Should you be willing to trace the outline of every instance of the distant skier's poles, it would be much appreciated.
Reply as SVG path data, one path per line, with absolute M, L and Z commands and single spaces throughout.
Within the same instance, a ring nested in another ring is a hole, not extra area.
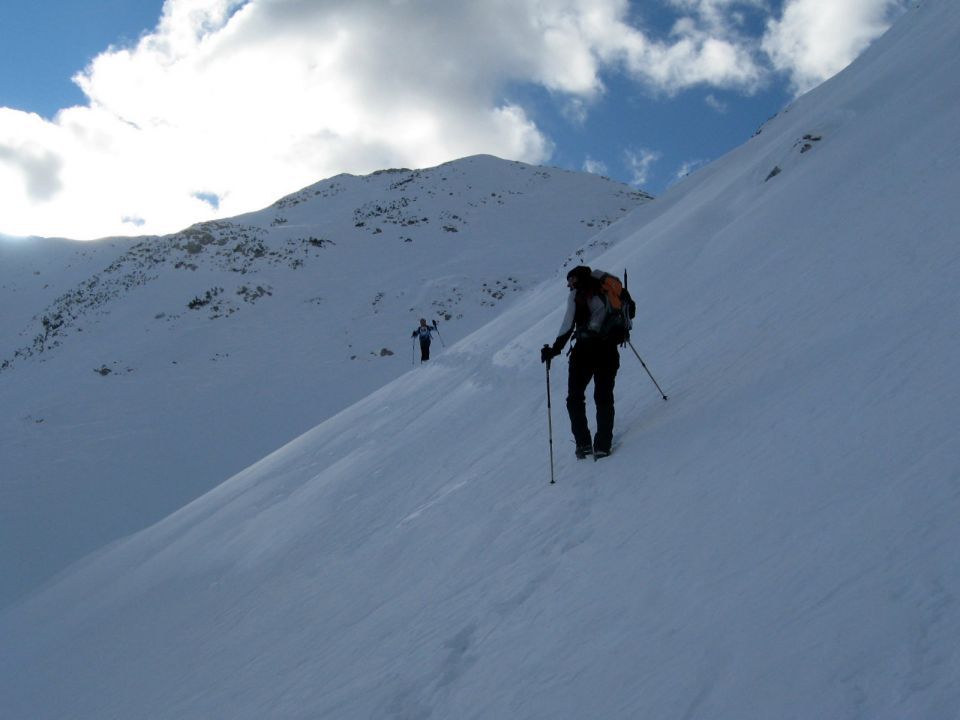
M 445 347 L 445 344 L 441 335 L 438 328 L 436 319 L 434 319 L 433 322 L 433 327 L 436 331 L 439 338 L 441 342 L 442 347 Z
M 666 401 L 668 399 L 653 376 L 650 372 L 645 363 L 631 342 L 628 339 L 627 343 L 638 359 L 646 372 L 657 388 L 661 395 L 663 400 Z
M 546 368 L 547 403 L 548 411 L 548 430 L 550 454 L 550 484 L 555 484 L 554 471 L 554 457 L 552 431 L 552 412 L 550 382 L 550 372 L 551 360 L 549 359 L 545 362 Z M 550 346 L 545 344 L 544 347 L 547 348 Z
M 668 399 L 651 373 L 630 340 L 628 338 L 627 343 L 638 359 L 650 378 L 654 383 L 661 395 L 664 402 Z M 628 272 L 626 268 L 624 270 L 624 288 L 628 288 Z
M 415 366 L 415 352 L 416 338 L 415 336 L 411 338 L 412 343 L 411 348 L 411 364 Z

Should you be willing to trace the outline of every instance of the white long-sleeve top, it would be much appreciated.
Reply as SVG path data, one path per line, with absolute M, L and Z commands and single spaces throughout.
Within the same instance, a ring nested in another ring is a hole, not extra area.
M 588 330 L 596 333 L 600 331 L 605 315 L 605 305 L 602 299 L 598 295 L 593 295 L 589 300 L 590 317 L 587 328 Z M 557 338 L 566 336 L 574 330 L 576 310 L 576 290 L 572 289 L 568 295 L 565 314 Z

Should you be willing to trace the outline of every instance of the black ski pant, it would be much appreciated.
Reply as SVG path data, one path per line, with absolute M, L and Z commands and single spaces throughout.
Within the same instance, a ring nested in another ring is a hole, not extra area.
M 574 438 L 578 447 L 591 447 L 595 450 L 611 451 L 615 411 L 614 406 L 614 391 L 615 379 L 620 363 L 617 345 L 611 342 L 594 339 L 579 340 L 571 352 L 569 362 L 568 391 L 566 402 Z M 597 432 L 592 441 L 586 414 L 585 391 L 592 379 L 594 383 L 594 399 L 596 407 Z
M 431 343 L 429 339 L 424 340 L 420 340 L 421 358 L 421 362 L 429 361 L 430 349 L 430 345 Z

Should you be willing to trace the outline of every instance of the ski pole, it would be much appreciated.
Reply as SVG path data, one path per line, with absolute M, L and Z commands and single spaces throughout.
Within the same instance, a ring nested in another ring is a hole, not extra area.
M 665 402 L 668 398 L 663 392 L 659 385 L 652 375 L 644 362 L 628 338 L 627 343 L 636 356 L 647 373 L 656 386 L 661 395 Z M 628 272 L 626 267 L 624 270 L 624 288 L 628 288 Z
M 415 350 L 416 338 L 412 336 L 411 341 L 412 341 L 411 348 L 411 364 L 415 366 Z
M 657 388 L 665 402 L 668 399 L 648 368 L 631 342 L 627 339 L 627 343 L 638 359 L 646 372 Z
M 433 326 L 436 331 L 441 342 L 442 347 L 445 347 L 445 344 L 440 333 L 438 328 L 436 319 L 434 319 L 433 322 Z
M 551 361 L 549 358 L 546 362 L 547 407 L 548 409 L 548 431 L 550 455 L 550 484 L 555 484 L 554 471 L 554 457 L 552 431 L 552 412 L 550 382 L 550 371 Z M 550 346 L 545 344 L 544 349 Z

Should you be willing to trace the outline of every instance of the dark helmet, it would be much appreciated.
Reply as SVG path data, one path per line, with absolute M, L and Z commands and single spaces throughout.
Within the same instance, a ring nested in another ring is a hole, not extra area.
M 577 285 L 582 285 L 586 279 L 587 280 L 592 277 L 592 272 L 590 267 L 584 265 L 580 265 L 571 269 L 566 276 L 568 281 L 573 279 Z

